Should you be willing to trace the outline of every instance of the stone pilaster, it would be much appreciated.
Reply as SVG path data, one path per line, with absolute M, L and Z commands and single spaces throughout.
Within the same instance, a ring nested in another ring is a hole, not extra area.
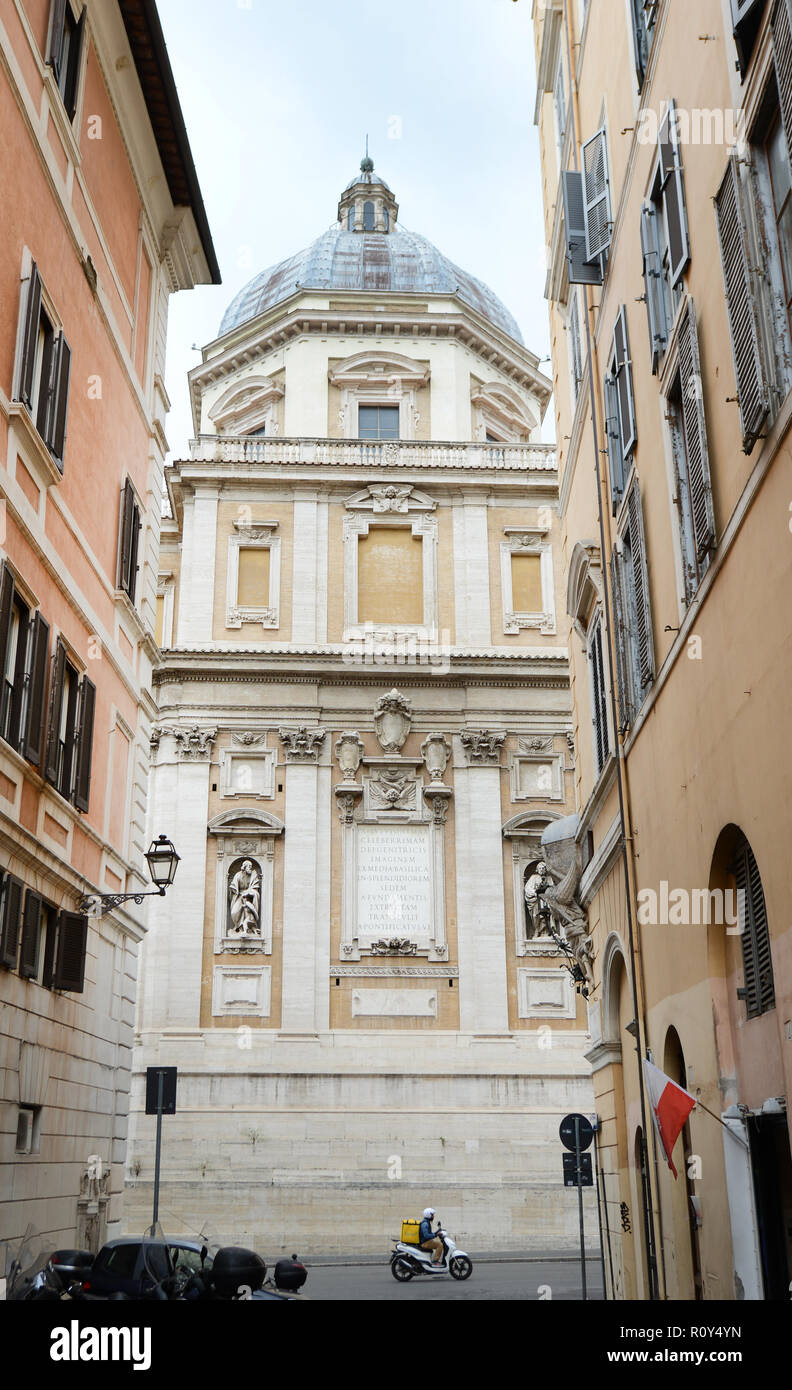
M 180 583 L 178 645 L 191 645 L 212 641 L 213 614 L 215 598 L 215 581 L 218 493 L 217 486 L 197 487 L 190 507 L 185 505 L 181 579 Z
M 486 647 L 491 645 L 490 589 L 487 508 L 468 498 L 453 508 L 454 581 L 455 607 L 455 645 L 460 646 Z
M 285 807 L 282 1019 L 282 1031 L 312 1032 L 329 1027 L 329 922 L 331 769 L 319 763 L 326 735 L 322 729 L 280 730 L 286 764 L 286 800 Z
M 478 1033 L 504 1033 L 508 1031 L 508 1003 L 505 932 L 505 916 L 499 755 L 502 736 L 476 735 L 472 752 L 454 737 L 458 942 L 460 974 L 460 1024 L 462 1031 Z

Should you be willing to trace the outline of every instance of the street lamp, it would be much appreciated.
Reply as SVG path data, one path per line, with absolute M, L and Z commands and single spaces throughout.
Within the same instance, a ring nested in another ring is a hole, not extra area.
M 92 916 L 99 917 L 104 915 L 125 902 L 132 900 L 139 905 L 144 897 L 156 895 L 164 896 L 166 890 L 173 882 L 180 857 L 176 852 L 172 842 L 163 834 L 153 841 L 145 855 L 154 889 L 148 892 L 117 894 L 90 894 L 81 899 L 78 910 Z

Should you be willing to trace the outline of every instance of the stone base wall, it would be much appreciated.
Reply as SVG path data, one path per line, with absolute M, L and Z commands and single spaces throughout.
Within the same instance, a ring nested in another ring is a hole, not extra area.
M 469 1035 L 445 1034 L 428 1045 L 400 1034 L 322 1035 L 309 1041 L 280 1035 L 255 1040 L 245 1051 L 234 1046 L 234 1037 L 219 1030 L 190 1037 L 149 1039 L 140 1050 L 134 1071 L 125 1210 L 126 1229 L 136 1233 L 151 1220 L 156 1119 L 142 1114 L 145 1066 L 157 1062 L 180 1067 L 176 1115 L 163 1120 L 160 1217 L 168 1235 L 203 1230 L 222 1242 L 243 1242 L 270 1257 L 294 1249 L 303 1255 L 387 1253 L 403 1218 L 419 1216 L 430 1203 L 463 1248 L 479 1252 L 515 1249 L 578 1250 L 577 1192 L 563 1187 L 559 1122 L 567 1111 L 593 1112 L 593 1093 L 582 1035 L 572 1034 L 544 1055 L 535 1036 L 479 1040 Z M 584 1192 L 588 1244 L 598 1242 L 595 1192 Z

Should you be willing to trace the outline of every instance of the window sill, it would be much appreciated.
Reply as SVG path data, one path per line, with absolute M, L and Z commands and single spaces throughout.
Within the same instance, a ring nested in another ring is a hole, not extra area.
M 35 480 L 43 490 L 62 482 L 63 472 L 58 467 L 34 423 L 27 406 L 18 401 L 12 401 L 9 406 L 8 415 L 9 421 L 24 444 L 23 460 L 27 467 L 31 465 Z

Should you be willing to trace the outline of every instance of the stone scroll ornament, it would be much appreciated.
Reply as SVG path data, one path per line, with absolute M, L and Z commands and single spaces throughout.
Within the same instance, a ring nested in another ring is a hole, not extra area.
M 594 950 L 589 934 L 587 915 L 576 896 L 582 872 L 581 847 L 574 839 L 544 843 L 546 876 L 550 880 L 545 888 L 538 890 L 539 896 L 543 898 L 558 934 L 552 933 L 574 958 L 577 969 L 572 971 L 575 982 L 584 984 L 586 993 L 594 984 L 593 968 Z

